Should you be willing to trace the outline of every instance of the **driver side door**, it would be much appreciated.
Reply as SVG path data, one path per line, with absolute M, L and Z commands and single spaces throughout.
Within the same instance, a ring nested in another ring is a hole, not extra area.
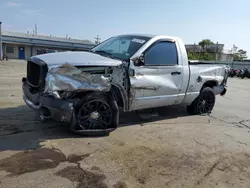
M 160 40 L 155 42 L 148 48 L 143 52 L 144 56 L 143 55 L 144 62 L 142 66 L 134 66 L 134 75 L 130 76 L 132 101 L 131 110 L 136 110 L 140 109 L 158 107 L 171 105 L 179 103 L 179 98 L 178 96 L 181 90 L 183 81 L 183 66 L 178 64 L 178 53 L 176 43 L 171 41 Z

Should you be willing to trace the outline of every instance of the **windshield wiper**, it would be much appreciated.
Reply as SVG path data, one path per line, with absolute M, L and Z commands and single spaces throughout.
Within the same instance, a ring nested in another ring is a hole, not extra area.
M 102 50 L 96 50 L 98 51 L 93 51 L 91 52 L 97 53 L 101 55 L 101 54 L 106 55 L 113 59 L 114 58 L 112 54 L 112 53 Z

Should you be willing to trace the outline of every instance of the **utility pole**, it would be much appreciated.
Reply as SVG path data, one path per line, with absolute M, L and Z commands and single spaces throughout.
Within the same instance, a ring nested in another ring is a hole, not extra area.
M 2 41 L 2 23 L 0 20 L 0 60 L 4 59 L 3 58 L 3 54 Z
M 216 45 L 216 49 L 215 58 L 215 62 L 220 59 L 219 56 L 218 49 L 218 45 L 219 43 L 217 41 Z
M 35 24 L 35 35 L 37 35 L 37 24 Z
M 97 40 L 95 40 L 95 44 L 99 44 L 101 39 L 101 37 L 100 39 L 98 34 L 96 38 L 93 38 Z

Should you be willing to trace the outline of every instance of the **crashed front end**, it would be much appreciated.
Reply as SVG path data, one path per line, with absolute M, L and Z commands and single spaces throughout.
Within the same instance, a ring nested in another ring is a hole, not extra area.
M 27 77 L 22 79 L 23 98 L 26 104 L 31 108 L 39 115 L 42 120 L 47 120 L 52 119 L 56 121 L 68 123 L 70 124 L 70 129 L 74 131 L 75 127 L 77 123 L 76 116 L 74 109 L 75 104 L 79 101 L 79 97 L 74 97 L 80 93 L 91 91 L 100 92 L 106 92 L 110 91 L 111 87 L 110 79 L 112 79 L 111 75 L 112 71 L 111 67 L 76 67 L 70 64 L 66 63 L 62 64 L 58 66 L 52 66 L 48 67 L 46 63 L 36 58 L 32 58 L 32 61 L 27 61 Z

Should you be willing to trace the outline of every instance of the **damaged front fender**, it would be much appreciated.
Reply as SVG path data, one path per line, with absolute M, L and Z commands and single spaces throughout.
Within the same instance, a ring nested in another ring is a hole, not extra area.
M 108 79 L 109 78 L 106 78 L 102 75 L 95 74 L 91 74 L 83 71 L 74 66 L 67 63 L 66 63 L 59 67 L 57 67 L 51 68 L 48 72 L 46 77 L 45 88 L 44 92 L 47 93 L 53 93 L 56 91 L 90 91 L 88 90 L 95 91 L 108 91 L 111 89 L 111 85 Z

